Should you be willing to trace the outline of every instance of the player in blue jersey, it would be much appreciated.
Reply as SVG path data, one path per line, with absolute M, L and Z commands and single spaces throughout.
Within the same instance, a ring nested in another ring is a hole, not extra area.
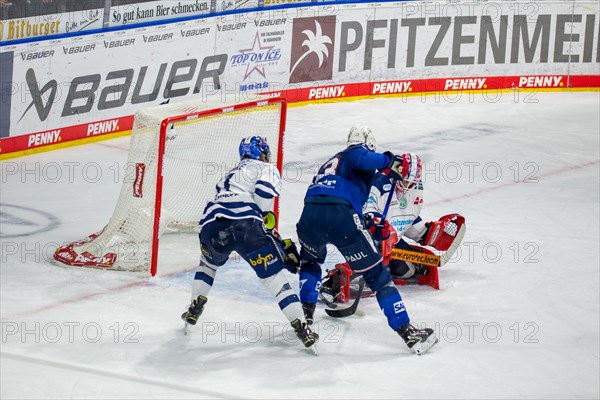
M 431 348 L 438 340 L 432 329 L 418 329 L 412 326 L 400 294 L 394 285 L 389 271 L 382 263 L 381 255 L 364 223 L 362 211 L 367 198 L 377 170 L 390 169 L 391 178 L 401 180 L 409 173 L 408 168 L 403 168 L 404 159 L 389 152 L 377 153 L 375 139 L 369 127 L 353 127 L 348 135 L 347 148 L 328 160 L 319 170 L 305 196 L 303 212 L 297 225 L 297 233 L 301 246 L 300 297 L 307 321 L 312 323 L 321 280 L 321 265 L 325 260 L 327 252 L 326 245 L 333 244 L 347 261 L 354 273 L 362 273 L 366 283 L 371 290 L 376 293 L 377 300 L 387 319 L 389 326 L 401 336 L 409 347 L 419 355 Z
M 312 346 L 318 339 L 318 335 L 308 327 L 297 294 L 292 289 L 283 269 L 296 270 L 298 265 L 297 252 L 291 241 L 282 240 L 274 228 L 274 222 L 268 228 L 264 223 L 273 216 L 271 212 L 274 200 L 281 192 L 281 178 L 278 170 L 270 164 L 270 149 L 265 139 L 259 136 L 252 136 L 242 140 L 239 147 L 240 163 L 225 175 L 217 185 L 214 199 L 207 204 L 200 221 L 200 232 L 201 258 L 198 271 L 194 278 L 191 304 L 182 317 L 186 324 L 195 325 L 204 308 L 218 268 L 226 263 L 230 254 L 235 251 L 251 265 L 260 280 L 277 300 L 280 308 L 290 322 L 296 334 L 306 347 Z

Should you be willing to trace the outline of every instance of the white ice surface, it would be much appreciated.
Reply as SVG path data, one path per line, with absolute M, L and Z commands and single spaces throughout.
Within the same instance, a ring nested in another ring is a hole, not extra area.
M 346 134 L 351 124 L 368 124 L 375 132 L 380 150 L 418 152 L 425 161 L 425 205 L 421 216 L 428 221 L 451 212 L 464 214 L 468 230 L 458 256 L 440 271 L 441 291 L 425 287 L 399 288 L 413 322 L 436 328 L 442 340 L 430 353 L 414 356 L 387 325 L 374 297 L 360 301 L 364 316 L 333 321 L 318 306 L 316 329 L 320 332 L 319 357 L 309 355 L 291 335 L 287 322 L 248 265 L 233 261 L 219 271 L 199 328 L 190 336 L 182 337 L 180 315 L 188 304 L 198 244 L 193 236 L 172 235 L 163 240 L 158 277 L 153 278 L 113 272 L 59 267 L 48 261 L 56 244 L 77 240 L 101 228 L 110 217 L 121 186 L 115 172 L 123 170 L 129 139 L 124 138 L 2 162 L 1 201 L 1 398 L 567 398 L 599 398 L 599 231 L 600 93 L 538 93 L 518 96 L 509 93 L 490 100 L 478 96 L 378 99 L 289 109 L 280 226 L 283 235 L 295 237 L 295 224 L 301 212 L 303 195 L 316 166 L 343 148 Z

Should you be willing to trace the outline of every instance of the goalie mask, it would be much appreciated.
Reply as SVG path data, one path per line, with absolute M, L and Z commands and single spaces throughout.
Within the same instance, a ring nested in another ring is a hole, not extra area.
M 402 167 L 401 174 L 402 180 L 397 182 L 396 190 L 403 192 L 407 192 L 412 189 L 418 184 L 421 179 L 422 169 L 422 165 L 421 160 L 419 156 L 413 153 L 406 153 L 402 155 Z
M 265 138 L 258 136 L 250 136 L 252 137 L 247 137 L 242 140 L 239 147 L 239 151 L 240 159 L 249 158 L 263 161 L 270 162 L 271 154 L 269 145 L 267 143 Z
M 370 151 L 376 151 L 376 141 L 372 132 L 371 129 L 366 126 L 353 126 L 350 131 L 348 136 L 347 143 L 347 147 L 358 144 L 365 144 Z

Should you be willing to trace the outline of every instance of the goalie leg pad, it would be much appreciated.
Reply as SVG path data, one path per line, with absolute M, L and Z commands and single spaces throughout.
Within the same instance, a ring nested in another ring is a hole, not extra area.
M 395 259 L 390 259 L 388 266 L 392 276 L 395 279 L 404 279 L 412 277 L 414 275 L 415 269 L 412 263 L 408 263 L 404 261 Z M 411 245 L 407 243 L 404 239 L 400 239 L 394 246 L 395 249 L 408 250 L 412 250 Z
M 431 266 L 415 263 L 405 263 L 408 264 L 413 264 L 416 271 L 418 271 L 416 274 L 409 278 L 398 278 L 394 277 L 394 283 L 398 285 L 405 285 L 410 282 L 409 279 L 412 278 L 412 283 L 415 283 L 414 277 L 416 276 L 416 283 L 422 285 L 426 285 L 438 290 L 440 289 L 438 267 Z M 431 250 L 415 245 L 411 245 L 410 250 L 432 255 L 434 254 Z M 392 260 L 392 262 L 404 263 L 404 261 Z M 390 264 L 390 270 L 392 267 Z

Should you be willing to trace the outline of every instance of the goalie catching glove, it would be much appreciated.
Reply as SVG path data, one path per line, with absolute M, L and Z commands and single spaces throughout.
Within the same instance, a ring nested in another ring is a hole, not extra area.
M 277 220 L 275 214 L 272 212 L 268 212 L 262 217 L 267 235 L 270 236 L 283 251 L 284 259 L 284 264 L 287 270 L 293 273 L 299 273 L 300 257 L 297 247 L 292 239 L 283 239 L 279 233 L 275 228 L 277 224 Z
M 465 222 L 465 218 L 459 214 L 450 214 L 441 217 L 438 221 L 428 222 L 427 225 L 427 229 L 419 243 L 427 246 L 431 246 L 440 251 L 447 251 L 453 243 Z

